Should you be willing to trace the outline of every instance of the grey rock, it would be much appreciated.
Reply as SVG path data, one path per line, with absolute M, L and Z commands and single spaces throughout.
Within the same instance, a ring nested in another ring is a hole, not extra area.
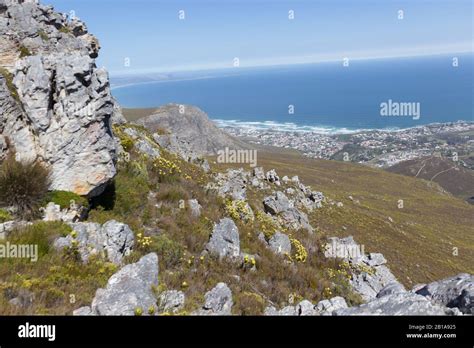
M 288 210 L 292 207 L 292 205 L 289 200 L 283 192 L 278 191 L 275 195 L 269 196 L 265 198 L 264 197 L 263 203 L 265 211 L 265 212 L 269 213 L 273 215 L 276 215 Z
M 192 199 L 188 200 L 188 205 L 191 212 L 191 215 L 194 217 L 199 217 L 201 214 L 201 210 L 202 208 L 198 201 L 195 199 Z
M 185 301 L 185 294 L 181 291 L 174 290 L 164 291 L 164 292 L 160 294 L 159 299 L 159 310 L 163 312 L 170 312 L 175 313 L 179 311 L 184 305 Z
M 272 307 L 267 307 L 264 312 L 265 317 L 266 316 L 298 316 L 298 312 L 296 306 L 287 306 L 279 310 L 278 311 L 275 307 L 271 306 Z
M 70 225 L 77 235 L 75 239 L 70 235 L 63 237 L 57 239 L 54 243 L 55 249 L 61 249 L 71 246 L 74 239 L 78 242 L 78 248 L 82 261 L 87 262 L 91 255 L 98 254 L 106 257 L 112 262 L 116 264 L 121 264 L 123 257 L 130 253 L 134 244 L 134 235 L 128 225 L 118 222 L 114 220 L 110 220 L 101 226 L 96 223 L 71 223 Z
M 318 313 L 315 308 L 314 304 L 307 300 L 302 300 L 296 307 L 296 309 L 299 316 L 311 316 L 318 315 Z
M 330 299 L 323 300 L 319 302 L 316 306 L 316 311 L 321 315 L 332 315 L 334 311 L 348 308 L 347 304 L 344 298 L 338 296 Z
M 269 183 L 273 183 L 278 186 L 280 186 L 281 185 L 279 177 L 274 169 L 273 169 L 269 171 L 268 171 L 265 176 L 267 181 L 271 182 Z
M 367 255 L 364 252 L 363 246 L 358 245 L 351 236 L 341 239 L 336 237 L 328 238 L 329 242 L 326 248 L 325 257 L 339 257 L 352 264 L 356 271 L 353 272 L 350 283 L 354 291 L 360 294 L 362 298 L 366 301 L 376 298 L 383 288 L 390 284 L 394 288 L 396 287 L 404 289 L 403 285 L 400 283 L 385 264 L 386 260 L 382 254 L 378 253 L 371 253 Z
M 135 142 L 134 146 L 136 150 L 145 155 L 151 157 L 149 158 L 155 159 L 160 157 L 160 152 L 157 146 L 153 144 L 149 141 L 144 139 L 140 139 Z
M 4 239 L 15 229 L 19 228 L 23 228 L 33 223 L 25 221 L 11 220 L 13 221 L 8 221 L 0 224 L 0 240 Z
M 256 179 L 260 180 L 264 180 L 266 178 L 265 173 L 262 167 L 257 167 L 253 169 L 253 175 Z
M 214 288 L 205 294 L 205 302 L 201 310 L 193 313 L 199 315 L 231 315 L 231 310 L 233 305 L 232 292 L 226 284 L 221 282 L 217 284 Z
M 81 307 L 73 311 L 73 316 L 93 316 L 94 314 L 90 306 L 83 306 L 85 307 Z
M 215 178 L 215 182 L 210 184 L 207 186 L 209 189 L 216 190 L 219 195 L 224 198 L 229 197 L 233 200 L 246 200 L 246 186 L 249 180 L 249 173 L 244 171 L 243 169 L 235 170 L 230 169 L 225 173 L 218 173 Z
M 15 151 L 16 159 L 20 161 L 38 160 L 51 169 L 51 185 L 49 189 L 71 191 L 84 196 L 95 196 L 101 193 L 115 175 L 116 147 L 112 134 L 110 119 L 114 115 L 116 104 L 111 95 L 108 77 L 105 70 L 96 68 L 94 59 L 97 55 L 98 47 L 97 40 L 87 32 L 85 25 L 77 20 L 69 22 L 50 7 L 43 6 L 34 1 L 8 1 L 0 15 L 0 65 L 6 67 L 13 76 L 13 85 L 16 91 L 14 99 L 3 77 L 0 77 L 0 133 L 9 138 L 10 148 Z M 31 55 L 20 59 L 17 47 L 22 45 L 30 51 Z M 72 33 L 64 33 L 59 30 L 68 27 Z M 41 30 L 48 40 L 41 39 L 38 34 Z
M 291 242 L 288 236 L 278 231 L 269 239 L 268 243 L 270 248 L 274 253 L 281 254 L 290 254 L 291 252 Z
M 398 293 L 402 293 L 406 292 L 406 290 L 401 284 L 397 282 L 393 282 L 388 284 L 379 291 L 376 297 L 379 298 L 384 296 L 393 294 Z
M 240 254 L 240 242 L 238 229 L 233 220 L 229 218 L 225 218 L 220 220 L 219 224 L 215 224 L 211 237 L 206 247 L 207 251 L 211 254 L 216 255 L 220 258 L 228 257 L 231 258 L 237 258 Z
M 31 306 L 34 302 L 35 298 L 35 294 L 25 289 L 20 289 L 15 297 L 9 300 L 9 304 L 20 308 L 25 309 Z
M 446 307 L 434 304 L 423 296 L 407 292 L 405 293 L 396 293 L 374 299 L 367 303 L 357 307 L 352 307 L 345 309 L 336 310 L 332 315 L 415 315 L 456 315 L 460 313 Z
M 105 289 L 98 289 L 92 303 L 91 308 L 93 313 L 99 315 L 134 315 L 136 309 L 141 309 L 145 315 L 148 309 L 156 306 L 156 298 L 152 288 L 158 286 L 158 257 L 155 253 L 151 253 L 142 257 L 137 263 L 126 265 L 109 279 Z
M 462 313 L 469 314 L 474 314 L 474 276 L 469 274 L 459 274 L 459 275 L 430 283 L 417 291 L 416 293 L 426 297 L 436 303 L 452 308 L 458 308 Z

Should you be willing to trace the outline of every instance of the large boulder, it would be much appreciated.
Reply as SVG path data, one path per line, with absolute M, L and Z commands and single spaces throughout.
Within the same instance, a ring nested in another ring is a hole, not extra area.
M 238 229 L 233 220 L 229 218 L 225 218 L 220 220 L 219 224 L 215 224 L 211 237 L 207 245 L 206 249 L 210 254 L 218 256 L 220 258 L 228 257 L 233 259 L 237 258 L 240 254 L 240 241 Z
M 287 235 L 278 231 L 273 234 L 273 236 L 269 239 L 268 244 L 269 246 L 272 251 L 277 254 L 291 254 L 291 243 L 290 239 Z
M 95 223 L 90 223 L 82 222 L 69 224 L 75 233 L 64 237 L 59 238 L 53 243 L 57 249 L 61 249 L 71 247 L 75 242 L 82 260 L 86 263 L 90 256 L 97 254 L 108 257 L 108 260 L 116 264 L 121 264 L 123 257 L 130 253 L 134 245 L 134 234 L 128 225 L 112 220 L 111 220 L 102 225 Z
M 0 133 L 8 139 L 9 150 L 14 151 L 19 161 L 39 160 L 51 169 L 51 189 L 69 191 L 85 196 L 95 196 L 100 194 L 115 175 L 116 145 L 112 135 L 111 120 L 119 118 L 120 111 L 111 95 L 107 71 L 96 68 L 95 59 L 98 49 L 97 41 L 79 20 L 69 21 L 49 7 L 42 6 L 33 1 L 8 1 L 0 15 L 0 60 L 5 68 L 0 75 Z M 21 57 L 18 47 L 22 47 L 23 52 Z
M 158 257 L 154 252 L 142 257 L 137 263 L 127 265 L 117 272 L 109 279 L 105 289 L 98 289 L 92 302 L 91 309 L 92 314 L 99 315 L 134 315 L 139 308 L 145 314 L 151 308 L 156 308 L 156 299 L 153 288 L 158 286 Z
M 469 274 L 459 274 L 459 275 L 430 283 L 417 291 L 415 292 L 418 294 L 426 297 L 432 301 L 448 307 L 457 307 L 462 313 L 469 314 L 474 314 L 474 276 Z

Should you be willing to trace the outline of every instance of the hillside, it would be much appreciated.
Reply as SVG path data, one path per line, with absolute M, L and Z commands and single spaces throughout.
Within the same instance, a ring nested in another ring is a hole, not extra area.
M 359 165 L 342 162 L 310 159 L 294 154 L 279 154 L 258 152 L 258 163 L 266 168 L 275 168 L 279 174 L 289 176 L 298 175 L 302 181 L 334 200 L 342 202 L 344 206 L 339 210 L 327 205 L 316 212 L 312 217 L 314 223 L 324 235 L 345 237 L 351 235 L 369 250 L 383 253 L 387 259 L 391 269 L 401 282 L 410 287 L 417 283 L 424 283 L 460 272 L 474 273 L 474 236 L 473 232 L 474 218 L 474 207 L 446 193 L 436 184 Z M 453 247 L 459 248 L 459 256 L 453 256 Z M 398 200 L 403 200 L 404 208 L 398 209 Z
M 235 149 L 249 148 L 250 146 L 222 131 L 208 118 L 207 114 L 195 106 L 173 104 L 169 104 L 158 108 L 150 115 L 136 119 L 134 123 L 143 126 L 152 132 L 163 131 L 174 134 L 179 140 L 187 142 L 191 146 L 193 151 L 198 155 L 210 155 L 215 154 L 226 147 L 231 147 Z
M 465 168 L 452 160 L 452 159 L 434 156 L 422 158 L 402 162 L 386 169 L 390 172 L 423 179 L 428 181 L 437 183 L 447 191 L 460 198 L 466 200 L 474 196 L 474 171 Z

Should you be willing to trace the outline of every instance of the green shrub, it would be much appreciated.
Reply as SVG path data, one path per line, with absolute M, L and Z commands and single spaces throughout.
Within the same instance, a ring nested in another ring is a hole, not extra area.
M 44 205 L 50 202 L 53 202 L 61 207 L 61 209 L 69 208 L 70 204 L 72 200 L 78 205 L 88 208 L 89 204 L 87 198 L 78 195 L 72 192 L 66 191 L 52 191 L 47 193 L 45 198 L 43 202 Z
M 20 101 L 20 100 L 17 89 L 13 83 L 13 76 L 7 69 L 0 67 L 0 75 L 1 75 L 5 78 L 7 87 L 12 97 L 18 102 Z
M 182 245 L 175 241 L 169 238 L 165 235 L 160 235 L 156 237 L 152 237 L 152 242 L 149 248 L 152 251 L 156 251 L 160 255 L 160 259 L 163 263 L 166 269 L 168 269 L 179 265 L 184 254 L 184 249 Z
M 0 168 L 0 203 L 9 206 L 13 206 L 20 217 L 26 219 L 34 218 L 39 213 L 38 209 L 46 194 L 50 183 L 50 171 L 38 162 L 18 162 L 12 153 L 4 161 Z
M 12 220 L 13 218 L 6 210 L 2 209 L 0 209 L 0 223 L 2 223 L 6 221 Z
M 45 222 L 41 221 L 25 227 L 15 230 L 9 235 L 8 240 L 13 243 L 17 244 L 38 245 L 38 256 L 44 256 L 50 252 L 52 243 L 55 238 L 68 235 L 72 230 L 70 226 L 62 222 Z
M 20 54 L 20 58 L 22 58 L 27 57 L 32 55 L 28 48 L 24 46 L 20 46 L 19 48 Z
M 67 34 L 71 33 L 71 29 L 68 27 L 66 26 L 64 26 L 60 28 L 59 31 L 59 32 Z
M 49 41 L 49 38 L 46 32 L 42 30 L 40 30 L 37 32 L 40 38 L 44 41 Z

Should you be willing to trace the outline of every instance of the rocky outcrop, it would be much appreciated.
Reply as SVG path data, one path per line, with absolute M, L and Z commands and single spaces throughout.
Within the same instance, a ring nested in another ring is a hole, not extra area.
M 405 293 L 398 293 L 392 294 L 375 299 L 367 303 L 357 307 L 352 307 L 345 309 L 336 310 L 333 314 L 336 315 L 416 315 L 458 315 L 460 312 L 456 309 L 454 310 L 431 302 L 423 296 L 407 292 Z
M 203 111 L 196 107 L 188 105 L 168 104 L 157 109 L 152 115 L 139 119 L 136 123 L 146 127 L 150 132 L 166 131 L 175 135 L 175 139 L 169 138 L 171 146 L 175 147 L 181 152 L 200 157 L 208 155 L 215 155 L 218 151 L 223 150 L 227 147 L 233 149 L 239 149 L 248 148 L 249 146 L 239 140 L 232 137 L 214 124 Z M 162 141 L 167 141 L 165 137 Z
M 17 160 L 39 160 L 51 168 L 51 189 L 75 192 L 80 195 L 94 196 L 100 194 L 115 174 L 116 148 L 110 125 L 112 119 L 121 119 L 120 111 L 110 93 L 107 71 L 96 68 L 95 61 L 99 47 L 97 40 L 87 32 L 85 25 L 77 19 L 69 20 L 49 7 L 40 5 L 33 1 L 3 1 L 3 10 L 0 14 L 0 60 L 3 64 L 0 79 L 0 131 L 8 140 L 8 151 L 15 151 Z
M 221 282 L 216 285 L 212 290 L 208 291 L 205 295 L 205 303 L 201 309 L 193 313 L 193 315 L 231 315 L 231 311 L 233 304 L 232 293 L 230 289 L 226 284 Z
M 81 220 L 85 218 L 87 212 L 86 208 L 79 205 L 72 201 L 69 208 L 61 209 L 60 205 L 56 204 L 53 202 L 49 202 L 46 207 L 42 208 L 43 215 L 43 221 L 55 221 L 72 222 L 76 222 Z
M 62 249 L 73 246 L 77 246 L 80 255 L 83 262 L 87 262 L 91 255 L 100 255 L 108 258 L 108 260 L 116 264 L 121 264 L 123 257 L 130 253 L 134 244 L 134 235 L 128 225 L 113 220 L 111 220 L 102 225 L 95 223 L 87 223 L 83 222 L 70 224 L 74 232 L 65 237 L 58 238 L 54 243 L 55 248 Z
M 152 288 L 158 286 L 158 257 L 154 252 L 143 257 L 136 263 L 127 265 L 110 278 L 105 289 L 98 289 L 91 305 L 91 314 L 96 315 L 135 315 L 139 309 L 145 314 L 152 308 L 156 308 L 156 298 Z
M 469 274 L 460 274 L 456 276 L 431 283 L 416 291 L 416 293 L 425 297 L 438 304 L 452 308 L 458 308 L 463 314 L 474 314 L 474 276 Z
M 239 258 L 240 252 L 240 241 L 238 229 L 233 220 L 229 218 L 225 218 L 220 220 L 219 224 L 215 224 L 211 237 L 206 247 L 206 249 L 211 255 L 215 255 L 221 258 L 227 257 L 233 259 Z
M 387 288 L 389 284 L 392 288 L 396 287 L 398 292 L 405 291 L 403 285 L 399 282 L 386 265 L 386 260 L 382 254 L 376 253 L 365 254 L 361 246 L 357 244 L 351 236 L 342 239 L 335 237 L 329 238 L 329 242 L 326 247 L 325 257 L 336 257 L 341 258 L 348 262 L 351 266 L 352 272 L 352 276 L 350 283 L 354 291 L 360 294 L 365 301 L 375 299 L 380 292 L 384 290 L 383 294 L 389 292 Z
M 274 195 L 264 198 L 263 203 L 264 208 L 266 212 L 276 217 L 282 225 L 295 230 L 301 229 L 305 229 L 311 232 L 313 231 L 313 229 L 309 222 L 308 216 L 306 214 L 295 207 L 293 202 L 288 199 L 286 195 L 282 192 L 278 191 Z
M 335 297 L 330 299 L 321 301 L 316 305 L 307 300 L 303 300 L 294 306 L 287 306 L 279 310 L 272 306 L 266 308 L 263 315 L 272 316 L 312 316 L 327 315 L 331 315 L 337 310 L 348 308 L 345 300 L 341 297 Z

